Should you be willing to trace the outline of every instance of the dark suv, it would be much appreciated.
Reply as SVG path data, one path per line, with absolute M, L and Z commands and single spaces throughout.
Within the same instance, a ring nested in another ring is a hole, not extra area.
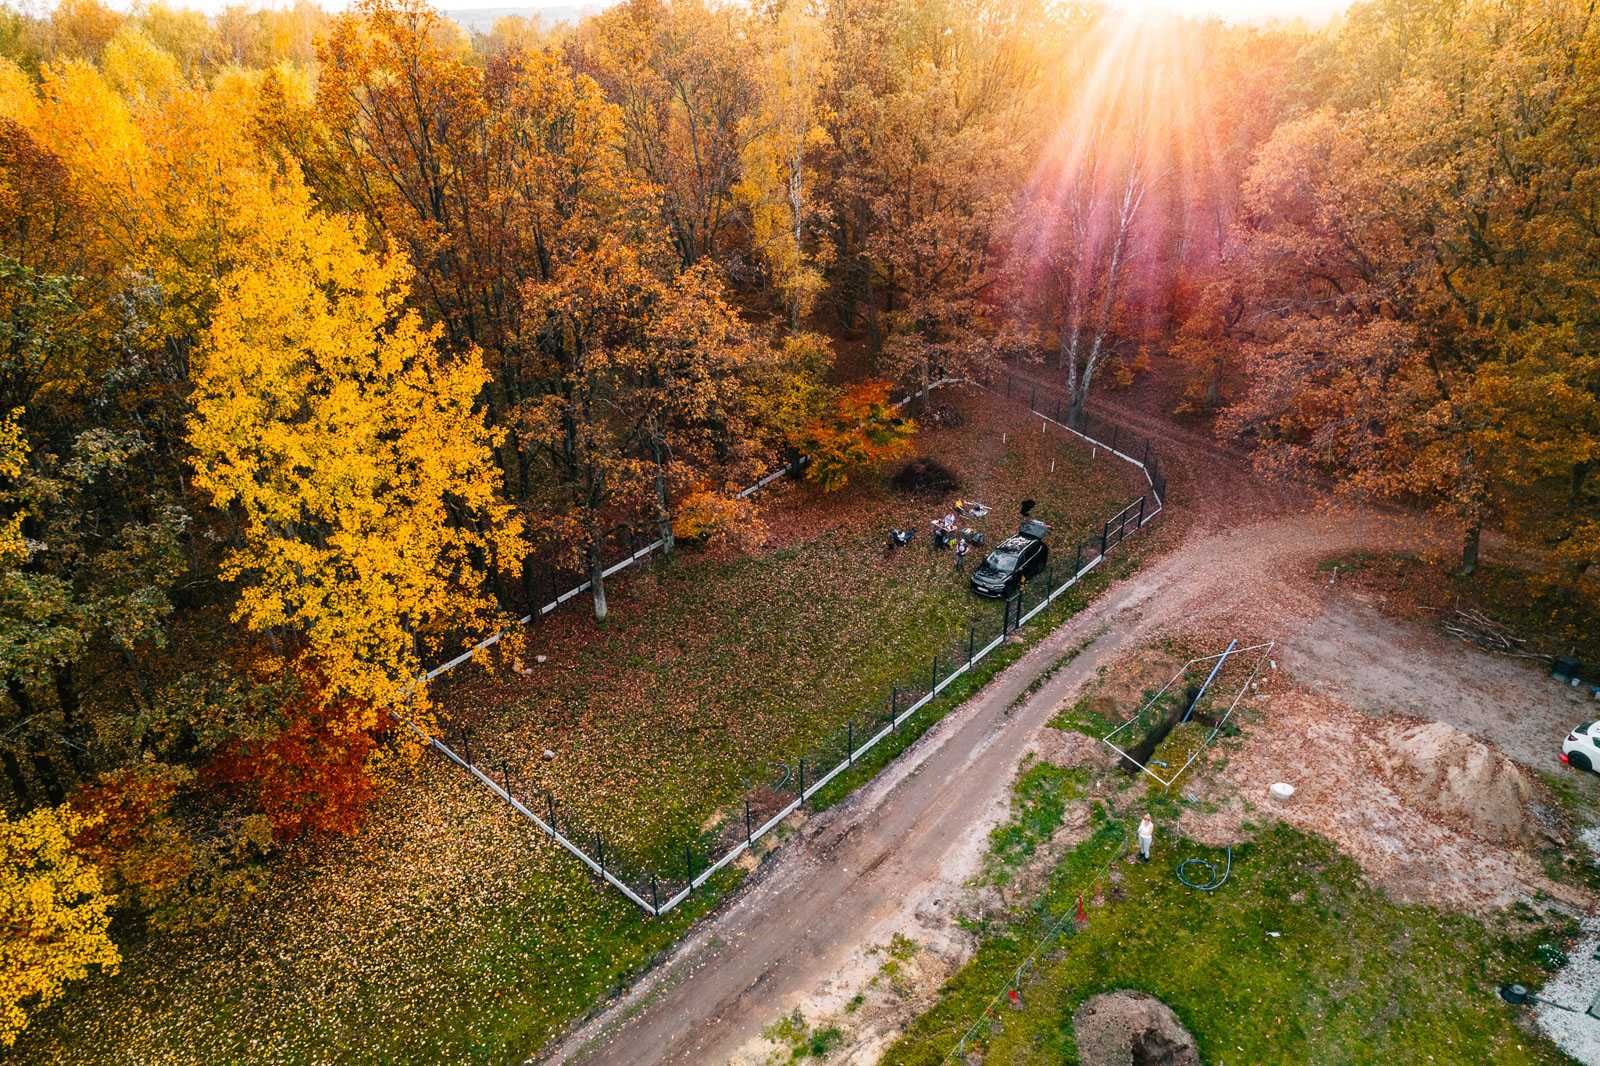
M 1045 568 L 1048 558 L 1048 546 L 1043 539 L 1049 530 L 1045 523 L 1032 519 L 1024 520 L 1018 533 L 997 545 L 970 577 L 971 586 L 976 593 L 987 597 L 1004 598 L 1014 594 L 1024 578 L 1035 576 Z

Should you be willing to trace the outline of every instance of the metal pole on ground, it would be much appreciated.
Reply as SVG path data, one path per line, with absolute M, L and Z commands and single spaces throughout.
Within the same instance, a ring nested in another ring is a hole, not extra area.
M 753 845 L 753 837 L 752 816 L 750 803 L 747 798 L 744 802 L 744 811 L 747 836 L 747 845 Z
M 1236 648 L 1238 641 L 1234 638 L 1220 656 L 1201 687 L 1192 700 L 1181 721 L 1188 722 L 1193 714 L 1201 698 L 1214 680 L 1228 657 Z
M 975 643 L 975 621 L 969 619 L 968 648 L 968 666 L 970 667 L 974 661 Z

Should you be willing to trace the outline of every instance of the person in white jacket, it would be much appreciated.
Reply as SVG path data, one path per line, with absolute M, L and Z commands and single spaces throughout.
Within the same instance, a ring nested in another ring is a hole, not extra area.
M 1146 812 L 1138 826 L 1137 835 L 1141 861 L 1148 862 L 1153 841 L 1154 827 L 1153 820 Z

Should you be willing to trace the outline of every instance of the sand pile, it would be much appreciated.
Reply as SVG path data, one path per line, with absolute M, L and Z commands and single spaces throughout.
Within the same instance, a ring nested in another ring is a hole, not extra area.
M 1505 844 L 1526 843 L 1533 839 L 1537 829 L 1527 810 L 1535 794 L 1522 768 L 1494 748 L 1444 722 L 1410 724 L 1394 723 L 1379 733 L 1377 756 L 1396 783 L 1402 800 L 1484 840 Z
M 1117 991 L 1091 997 L 1080 1006 L 1073 1018 L 1074 1034 L 1081 1063 L 1085 1066 L 1199 1066 L 1200 1060 L 1194 1039 L 1182 1025 L 1173 1011 L 1159 1000 L 1141 992 Z

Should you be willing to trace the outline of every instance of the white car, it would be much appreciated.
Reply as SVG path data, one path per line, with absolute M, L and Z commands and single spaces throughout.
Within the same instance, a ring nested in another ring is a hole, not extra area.
M 1581 770 L 1600 772 L 1600 720 L 1577 726 L 1565 739 L 1560 757 L 1562 763 Z

